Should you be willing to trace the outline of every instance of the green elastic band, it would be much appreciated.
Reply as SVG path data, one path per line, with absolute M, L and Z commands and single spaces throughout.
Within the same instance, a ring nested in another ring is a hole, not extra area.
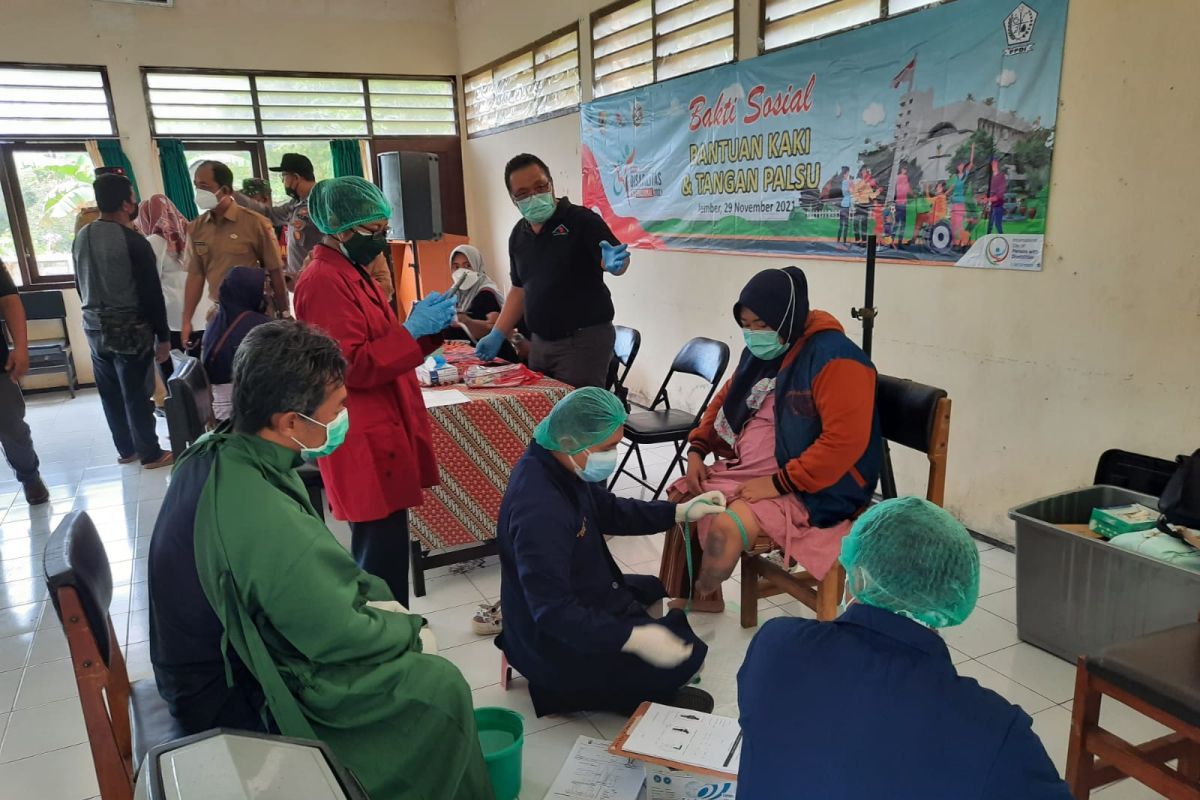
M 690 524 L 684 511 L 683 532 L 685 548 L 685 558 L 689 581 L 688 588 L 688 601 L 685 607 L 685 613 L 690 613 L 692 606 L 695 572 L 692 552 Z M 736 513 L 727 507 L 723 511 L 734 521 L 742 538 L 744 551 L 749 551 L 751 547 L 744 525 Z M 710 501 L 697 498 L 689 503 L 688 508 L 697 503 L 705 505 L 715 505 Z

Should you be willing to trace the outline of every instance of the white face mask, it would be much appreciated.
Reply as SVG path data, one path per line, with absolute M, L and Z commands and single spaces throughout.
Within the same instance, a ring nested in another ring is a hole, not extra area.
M 216 194 L 210 191 L 203 189 L 195 189 L 195 203 L 200 210 L 205 211 L 215 208 L 220 202 Z

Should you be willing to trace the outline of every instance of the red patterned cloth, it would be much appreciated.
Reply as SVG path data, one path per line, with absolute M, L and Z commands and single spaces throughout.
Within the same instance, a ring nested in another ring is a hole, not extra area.
M 423 504 L 410 510 L 410 528 L 426 550 L 438 550 L 494 540 L 501 501 L 513 466 L 528 446 L 535 426 L 570 389 L 568 385 L 549 379 L 544 379 L 534 386 L 470 389 L 463 386 L 451 387 L 469 396 L 472 402 L 428 409 L 441 484 L 425 490 Z

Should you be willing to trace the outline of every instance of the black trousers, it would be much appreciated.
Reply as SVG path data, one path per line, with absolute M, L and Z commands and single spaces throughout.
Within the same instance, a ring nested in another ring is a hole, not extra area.
M 400 510 L 383 519 L 366 522 L 350 522 L 351 534 L 351 552 L 356 561 L 363 570 L 384 580 L 389 586 L 395 599 L 407 608 L 409 603 L 409 590 L 408 579 L 410 544 L 407 510 Z

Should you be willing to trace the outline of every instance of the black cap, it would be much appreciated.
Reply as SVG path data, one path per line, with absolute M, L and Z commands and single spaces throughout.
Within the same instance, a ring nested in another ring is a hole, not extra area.
M 287 172 L 296 174 L 307 180 L 314 180 L 314 175 L 313 166 L 309 158 L 299 153 L 286 153 L 282 156 L 279 167 L 270 167 L 268 171 L 277 172 Z

